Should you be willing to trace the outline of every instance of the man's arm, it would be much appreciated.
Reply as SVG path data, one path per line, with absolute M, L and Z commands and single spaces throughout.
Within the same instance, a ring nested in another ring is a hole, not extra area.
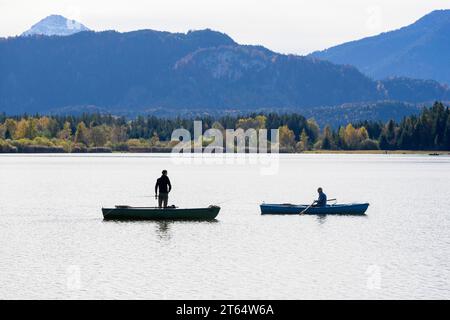
M 168 182 L 167 180 L 169 188 L 168 191 L 169 193 L 171 191 L 172 187 L 171 183 L 169 178 L 168 177 Z
M 157 195 L 158 187 L 158 181 L 157 179 L 155 186 L 155 195 Z

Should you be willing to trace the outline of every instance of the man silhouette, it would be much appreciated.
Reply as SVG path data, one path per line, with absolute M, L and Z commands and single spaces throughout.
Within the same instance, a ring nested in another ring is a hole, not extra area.
M 167 175 L 167 170 L 163 170 L 162 172 L 162 176 L 161 177 L 157 179 L 155 186 L 155 198 L 158 197 L 158 205 L 160 209 L 162 207 L 167 208 L 168 200 L 168 195 L 172 188 L 170 180 Z M 158 189 L 159 191 L 159 197 L 158 194 Z
M 317 191 L 319 195 L 318 200 L 315 201 L 315 205 L 313 206 L 319 207 L 326 206 L 327 202 L 327 197 L 325 193 L 324 193 L 322 188 L 320 186 Z

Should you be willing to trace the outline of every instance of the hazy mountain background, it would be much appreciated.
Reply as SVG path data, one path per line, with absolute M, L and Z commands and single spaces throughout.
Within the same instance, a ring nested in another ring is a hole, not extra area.
M 260 46 L 246 46 L 238 44 L 225 34 L 210 30 L 191 31 L 185 34 L 145 30 L 123 33 L 113 31 L 99 32 L 77 30 L 72 34 L 67 36 L 66 23 L 57 16 L 51 16 L 34 26 L 25 36 L 0 39 L 0 111 L 10 114 L 33 113 L 98 111 L 129 115 L 152 113 L 163 115 L 256 111 L 297 111 L 321 118 L 326 113 L 330 119 L 342 119 L 341 113 L 379 118 L 390 116 L 400 117 L 416 111 L 421 104 L 438 100 L 450 100 L 450 89 L 434 80 L 411 79 L 403 77 L 375 80 L 361 72 L 355 67 L 322 60 L 323 56 L 317 53 L 309 57 L 279 54 Z M 436 18 L 436 24 L 442 25 L 443 15 L 434 13 L 424 18 L 428 25 Z M 447 55 L 439 50 L 448 43 L 437 48 L 435 55 L 444 60 Z M 409 40 L 415 37 L 420 41 L 421 32 L 409 34 Z M 422 56 L 422 65 L 431 64 Z M 385 47 L 386 54 L 393 50 Z
M 437 10 L 423 17 L 414 23 L 401 29 L 346 43 L 321 51 L 312 53 L 311 56 L 323 59 L 340 64 L 350 64 L 357 67 L 360 71 L 376 79 L 382 79 L 394 76 L 401 76 L 422 79 L 431 79 L 445 83 L 450 84 L 450 10 Z

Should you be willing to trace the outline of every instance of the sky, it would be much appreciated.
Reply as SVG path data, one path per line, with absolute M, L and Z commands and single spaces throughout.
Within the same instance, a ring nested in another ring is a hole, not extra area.
M 321 50 L 344 42 L 358 39 L 398 28 L 412 23 L 424 15 L 436 9 L 450 9 L 450 0 L 126 0 L 0 0 L 0 38 L 19 35 L 41 19 L 51 14 L 59 14 L 78 21 L 95 31 L 114 30 L 122 32 L 143 29 L 149 29 L 178 32 L 208 28 L 226 33 L 239 43 L 263 45 L 272 50 L 282 53 L 306 54 L 316 50 Z

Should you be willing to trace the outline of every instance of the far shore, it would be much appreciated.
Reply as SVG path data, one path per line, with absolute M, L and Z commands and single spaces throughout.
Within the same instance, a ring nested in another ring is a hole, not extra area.
M 0 154 L 68 154 L 132 154 L 153 153 L 157 154 L 166 153 L 172 153 L 172 148 L 134 148 L 128 151 L 115 151 L 108 148 L 91 148 L 81 151 L 67 152 L 60 148 L 47 148 L 40 146 L 35 146 L 24 150 L 8 152 L 0 152 Z M 284 150 L 280 150 L 279 154 L 383 154 L 387 155 L 391 154 L 398 155 L 404 154 L 417 155 L 426 155 L 435 156 L 450 155 L 450 151 L 422 150 L 311 150 L 300 152 L 291 152 Z
M 442 155 L 450 155 L 450 151 L 418 150 L 312 150 L 310 151 L 305 151 L 301 153 L 310 154 L 410 154 L 431 155 L 435 156 Z

